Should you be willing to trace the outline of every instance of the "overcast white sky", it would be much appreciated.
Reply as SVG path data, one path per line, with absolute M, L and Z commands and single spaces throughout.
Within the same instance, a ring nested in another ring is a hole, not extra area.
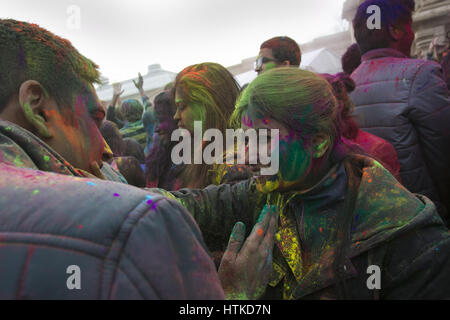
M 58 35 L 70 40 L 80 52 L 98 64 L 103 75 L 112 82 L 134 78 L 138 72 L 146 74 L 148 65 L 158 63 L 165 69 L 176 72 L 189 65 L 206 61 L 217 62 L 227 67 L 239 63 L 243 59 L 257 55 L 261 43 L 274 36 L 287 35 L 301 44 L 315 38 L 342 30 L 341 12 L 344 0 L 98 0 L 0 0 L 0 17 L 26 21 L 36 23 Z M 80 10 L 80 29 L 74 29 L 77 16 L 67 10 L 72 5 L 76 5 Z

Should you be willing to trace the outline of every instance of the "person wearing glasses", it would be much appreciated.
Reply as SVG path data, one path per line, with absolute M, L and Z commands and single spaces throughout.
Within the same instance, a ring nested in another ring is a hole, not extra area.
M 272 38 L 264 42 L 260 47 L 260 51 L 257 59 L 254 64 L 254 68 L 258 75 L 267 70 L 278 67 L 285 66 L 294 66 L 299 67 L 301 62 L 301 51 L 299 45 L 292 39 L 286 36 Z

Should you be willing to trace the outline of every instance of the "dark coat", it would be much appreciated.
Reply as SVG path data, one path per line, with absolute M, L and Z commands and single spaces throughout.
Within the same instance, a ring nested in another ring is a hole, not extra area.
M 450 204 L 450 103 L 447 87 L 444 81 L 440 65 L 431 61 L 410 59 L 394 49 L 380 49 L 370 51 L 363 55 L 361 65 L 350 75 L 357 86 L 350 96 L 355 105 L 354 117 L 360 128 L 384 139 L 391 143 L 397 151 L 402 182 L 411 192 L 423 194 L 435 202 L 446 201 Z
M 25 130 L 1 120 L 0 127 L 0 299 L 223 299 L 224 295 L 213 263 L 209 256 L 200 231 L 189 213 L 175 201 L 121 183 L 78 177 L 72 167 L 47 145 Z M 67 273 L 68 267 L 74 265 L 80 268 L 81 289 L 69 289 L 67 283 L 72 273 Z M 44 171 L 57 171 L 61 174 Z
M 345 200 L 351 198 L 346 190 L 350 180 L 348 170 L 340 165 L 317 185 L 306 193 L 275 194 L 263 195 L 257 191 L 253 179 L 230 185 L 210 186 L 201 190 L 182 189 L 171 193 L 160 189 L 152 190 L 177 200 L 192 213 L 200 228 L 211 251 L 223 250 L 234 224 L 238 221 L 244 222 L 249 233 L 265 204 L 276 204 L 280 213 L 280 222 L 273 253 L 274 269 L 265 298 L 286 299 L 314 298 L 397 299 L 435 299 L 450 298 L 450 244 L 450 235 L 432 202 L 424 196 L 411 194 L 384 167 L 368 158 L 356 161 L 355 170 L 360 172 L 356 201 L 350 212 L 348 224 L 342 225 L 340 218 Z M 335 231 L 349 230 L 349 242 L 344 248 L 344 259 L 338 270 L 334 267 L 335 255 L 338 248 L 334 239 Z M 367 267 L 375 264 L 381 268 L 381 291 L 371 290 L 367 287 Z M 345 279 L 343 287 L 347 287 L 348 295 L 338 295 L 336 290 L 339 279 Z

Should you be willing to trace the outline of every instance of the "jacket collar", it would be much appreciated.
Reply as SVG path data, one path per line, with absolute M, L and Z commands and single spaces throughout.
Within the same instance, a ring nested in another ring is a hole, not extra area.
M 375 59 L 387 57 L 401 58 L 405 58 L 405 59 L 409 58 L 409 57 L 397 50 L 389 48 L 384 48 L 380 49 L 377 49 L 366 52 L 361 58 L 362 62 Z
M 0 162 L 14 166 L 24 168 L 28 168 L 68 175 L 84 177 L 84 175 L 79 172 L 60 155 L 44 142 L 28 131 L 10 122 L 4 120 L 0 120 Z
M 412 230 L 424 225 L 435 223 L 437 218 L 434 207 L 431 201 L 419 195 L 415 195 L 406 190 L 393 176 L 377 162 L 367 157 L 361 157 L 360 167 L 363 171 L 353 215 L 354 217 L 351 230 L 351 241 L 344 264 L 340 266 L 338 271 L 343 279 L 353 278 L 358 274 L 350 259 L 355 257 Z M 296 299 L 303 297 L 337 283 L 337 279 L 333 265 L 335 248 L 324 248 L 315 256 L 313 266 L 308 270 L 301 281 L 296 283 L 295 287 L 291 289 L 291 298 Z M 309 215 L 313 218 L 321 218 L 316 215 Z

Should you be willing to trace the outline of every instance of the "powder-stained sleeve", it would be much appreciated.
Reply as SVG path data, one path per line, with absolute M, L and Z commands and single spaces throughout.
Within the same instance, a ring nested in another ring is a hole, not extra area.
M 148 189 L 152 192 L 161 193 L 170 198 L 175 199 L 190 212 L 199 226 L 209 250 L 214 251 L 224 250 L 226 246 L 234 224 L 239 221 L 243 222 L 246 226 L 247 235 L 250 232 L 266 200 L 266 196 L 256 190 L 256 186 L 254 180 L 250 179 L 231 185 L 225 184 L 217 186 L 211 185 L 203 189 L 183 189 L 176 191 L 169 192 L 159 189 Z
M 224 299 L 225 297 L 213 262 L 209 256 L 200 231 L 196 223 L 187 211 L 176 201 L 166 199 L 156 195 L 148 195 L 148 199 L 129 214 L 137 216 L 135 221 L 132 217 L 126 221 L 132 229 L 126 243 L 119 265 L 119 270 L 125 270 L 128 281 L 132 283 L 144 299 Z M 124 292 L 121 288 L 122 278 L 116 276 L 111 291 L 113 298 L 122 298 L 114 293 Z M 128 227 L 124 225 L 121 232 L 125 231 Z
M 388 253 L 382 270 L 384 270 L 382 281 L 382 299 L 450 299 L 450 235 L 448 230 L 440 223 L 437 220 L 435 224 L 431 223 L 420 228 L 413 230 L 402 236 L 395 239 L 388 244 Z

